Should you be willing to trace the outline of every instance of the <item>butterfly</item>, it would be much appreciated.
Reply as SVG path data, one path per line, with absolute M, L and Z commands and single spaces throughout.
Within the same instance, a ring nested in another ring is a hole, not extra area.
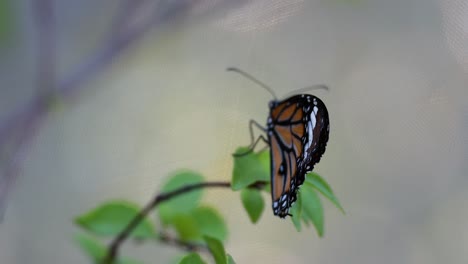
M 251 142 L 248 152 L 234 155 L 241 156 L 252 152 L 259 141 L 263 141 L 270 147 L 270 162 L 272 207 L 274 215 L 284 218 L 289 215 L 289 210 L 297 198 L 297 191 L 304 181 L 307 173 L 312 171 L 314 167 L 320 160 L 325 151 L 329 136 L 329 118 L 328 111 L 323 101 L 314 95 L 304 94 L 295 95 L 279 101 L 272 90 L 266 85 L 240 69 L 234 68 L 229 68 L 226 70 L 236 72 L 253 81 L 263 87 L 272 94 L 275 99 L 269 102 L 270 112 L 267 121 L 267 127 L 263 127 L 254 120 L 250 120 L 249 126 L 251 138 Z M 259 136 L 254 142 L 253 129 L 254 125 L 266 133 L 267 137 Z M 329 89 L 323 85 L 317 85 L 306 89 Z

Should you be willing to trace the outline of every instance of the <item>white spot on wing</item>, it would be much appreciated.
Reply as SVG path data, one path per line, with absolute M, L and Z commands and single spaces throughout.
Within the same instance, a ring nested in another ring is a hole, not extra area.
M 311 114 L 311 118 L 312 128 L 315 128 L 316 123 L 316 119 L 315 115 Z
M 316 120 L 315 122 L 315 117 L 314 112 L 311 112 L 310 116 L 312 121 L 307 123 L 308 140 L 304 147 L 303 154 L 304 152 L 304 160 L 307 160 L 308 156 L 308 152 L 307 150 L 311 147 L 313 140 L 313 129 L 315 126 Z

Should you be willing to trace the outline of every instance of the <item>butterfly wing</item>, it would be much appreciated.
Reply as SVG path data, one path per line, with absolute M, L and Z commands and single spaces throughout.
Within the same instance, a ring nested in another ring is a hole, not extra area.
M 314 165 L 319 161 L 325 150 L 326 144 L 328 140 L 329 124 L 327 109 L 321 100 L 314 96 L 310 95 L 298 95 L 279 102 L 273 102 L 270 112 L 270 117 L 268 120 L 268 135 L 270 144 L 271 170 L 271 193 L 272 197 L 274 214 L 283 218 L 287 215 L 292 204 L 296 199 L 297 188 L 302 184 L 305 178 L 305 174 L 313 169 Z

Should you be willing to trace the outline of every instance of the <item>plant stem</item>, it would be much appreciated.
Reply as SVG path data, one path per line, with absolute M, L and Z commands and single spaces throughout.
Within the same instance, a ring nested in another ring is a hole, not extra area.
M 208 251 L 208 249 L 205 245 L 201 244 L 199 244 L 183 241 L 179 239 L 173 237 L 165 233 L 160 233 L 159 236 L 159 241 L 163 243 L 181 248 L 184 250 L 189 251 L 201 251 L 203 250 Z
M 120 246 L 128 237 L 131 233 L 138 225 L 149 213 L 153 209 L 163 202 L 171 199 L 179 195 L 203 188 L 231 188 L 231 182 L 202 182 L 204 183 L 191 184 L 172 191 L 156 195 L 153 200 L 150 201 L 129 223 L 123 230 L 111 243 L 108 248 L 107 254 L 101 263 L 106 264 L 113 264 L 118 252 Z M 160 240 L 181 246 L 183 246 L 190 250 L 196 250 L 198 246 L 186 243 L 178 240 L 170 239 L 161 235 Z M 248 188 L 261 189 L 265 186 L 266 182 L 255 182 Z
M 112 264 L 117 256 L 118 250 L 121 244 L 125 241 L 136 226 L 147 216 L 149 212 L 161 203 L 174 197 L 195 190 L 203 188 L 214 188 L 218 187 L 225 188 L 230 188 L 231 185 L 230 182 L 204 182 L 206 183 L 201 183 L 189 185 L 183 187 L 170 192 L 160 194 L 155 196 L 155 198 L 151 201 L 133 218 L 122 232 L 113 240 L 108 249 L 107 255 L 104 259 L 103 263 L 108 264 Z

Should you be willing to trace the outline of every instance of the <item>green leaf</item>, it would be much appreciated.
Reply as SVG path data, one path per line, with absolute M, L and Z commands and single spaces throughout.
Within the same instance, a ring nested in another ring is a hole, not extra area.
M 231 255 L 227 254 L 227 263 L 230 264 L 236 264 L 234 260 Z
M 191 253 L 184 257 L 179 263 L 180 264 L 206 264 L 206 262 L 201 258 L 199 254 L 195 253 Z
M 195 209 L 192 213 L 192 215 L 198 227 L 200 234 L 212 237 L 222 241 L 226 240 L 228 231 L 227 227 L 224 220 L 220 214 L 213 208 L 204 206 L 205 207 L 200 207 Z
M 256 154 L 259 160 L 259 161 L 263 167 L 268 173 L 268 174 L 265 181 L 269 181 L 270 179 L 270 158 L 270 153 L 268 150 L 264 150 L 264 151 L 259 152 Z
M 112 202 L 105 203 L 90 211 L 76 218 L 75 223 L 84 229 L 96 235 L 103 236 L 115 236 L 121 232 L 138 213 L 140 209 L 138 206 L 126 201 L 110 201 Z M 151 238 L 155 236 L 155 229 L 151 222 L 146 218 L 131 232 L 130 237 L 142 239 L 147 238 Z
M 337 198 L 334 194 L 331 188 L 327 182 L 319 175 L 313 172 L 308 174 L 307 173 L 306 182 L 310 183 L 316 190 L 317 190 L 323 195 L 327 198 L 344 214 L 346 213 L 340 204 Z
M 312 187 L 305 183 L 301 189 L 300 193 L 302 201 L 302 208 L 303 212 L 302 213 L 306 218 L 311 220 L 315 227 L 319 236 L 322 237 L 323 235 L 324 226 L 323 222 L 324 222 L 323 208 L 320 199 Z
M 188 192 L 177 196 L 159 205 L 158 210 L 160 218 L 163 224 L 167 226 L 171 222 L 173 217 L 179 214 L 183 214 L 187 213 L 196 208 L 200 201 L 202 196 L 201 190 L 196 190 L 194 191 Z M 203 177 L 199 174 L 194 172 L 188 171 L 183 171 L 177 173 L 170 178 L 162 188 L 162 192 L 169 192 L 188 185 L 199 183 L 203 181 Z
M 264 201 L 260 191 L 251 189 L 243 189 L 241 192 L 241 197 L 242 203 L 244 207 L 247 212 L 252 223 L 256 223 L 259 219 L 264 209 Z
M 75 240 L 83 251 L 90 257 L 93 263 L 100 264 L 105 256 L 107 252 L 107 248 L 103 244 L 99 242 L 87 235 L 80 234 L 75 236 Z M 123 257 L 118 259 L 115 263 L 118 264 L 140 264 L 143 263 L 132 259 Z
M 203 241 L 203 236 L 206 235 L 221 240 L 225 240 L 227 236 L 227 227 L 224 220 L 221 216 L 215 209 L 208 207 L 200 207 L 195 209 L 191 212 L 186 214 L 179 214 L 173 217 L 172 223 L 176 230 L 180 239 L 184 241 Z
M 184 255 L 179 254 L 178 255 L 171 257 L 168 263 L 169 264 L 180 264 L 181 260 L 188 256 L 187 254 L 182 254 Z
M 124 257 L 122 257 L 117 260 L 116 264 L 143 264 L 143 262 L 139 261 Z M 101 264 L 100 262 L 99 264 Z
M 75 240 L 83 251 L 96 263 L 100 260 L 103 259 L 107 251 L 106 247 L 99 242 L 89 236 L 82 234 L 80 234 L 75 236 Z
M 295 227 L 298 232 L 301 231 L 301 227 L 302 209 L 302 200 L 301 195 L 298 195 L 297 198 L 296 202 L 293 205 L 290 211 L 291 216 L 292 215 L 291 219 Z
M 214 238 L 208 236 L 204 236 L 204 239 L 214 259 L 216 264 L 227 264 L 227 259 L 225 250 L 223 244 L 218 240 Z
M 301 219 L 302 219 L 304 224 L 308 227 L 310 226 L 310 219 L 307 217 L 309 216 L 304 213 L 302 213 Z
M 172 223 L 178 234 L 179 239 L 183 240 L 184 241 L 191 241 L 199 239 L 201 237 L 201 233 L 198 225 L 195 219 L 192 215 L 188 214 L 177 214 L 179 215 L 175 215 L 172 219 Z
M 251 153 L 238 157 L 234 157 L 234 166 L 233 171 L 232 184 L 231 188 L 234 190 L 239 190 L 248 186 L 258 181 L 269 181 L 269 166 L 268 153 L 265 151 L 258 153 Z M 244 153 L 249 149 L 245 148 L 239 148 L 235 153 Z

